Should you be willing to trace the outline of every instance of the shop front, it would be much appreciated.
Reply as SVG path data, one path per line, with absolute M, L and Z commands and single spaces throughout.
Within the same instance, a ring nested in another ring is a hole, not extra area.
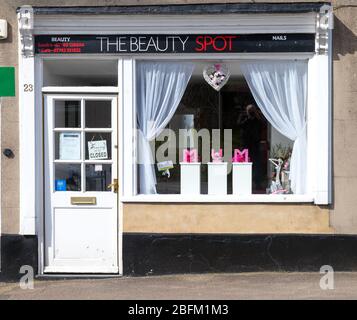
M 37 235 L 39 252 L 39 274 L 100 274 L 149 273 L 153 259 L 173 259 L 162 272 L 174 272 L 176 260 L 184 266 L 195 238 L 195 254 L 199 256 L 201 242 L 210 247 L 220 236 L 227 240 L 237 235 L 280 234 L 328 234 L 332 232 L 327 207 L 331 202 L 331 48 L 332 13 L 329 4 L 308 3 L 297 5 L 226 5 L 223 11 L 221 5 L 138 7 L 135 16 L 131 7 L 89 8 L 20 8 L 18 12 L 20 41 L 19 65 L 20 101 L 20 221 L 22 235 Z

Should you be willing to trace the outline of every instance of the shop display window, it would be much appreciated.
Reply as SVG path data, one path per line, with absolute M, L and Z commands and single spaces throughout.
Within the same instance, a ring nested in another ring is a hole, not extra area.
M 245 190 L 249 194 L 304 194 L 306 189 L 306 139 L 307 61 L 258 61 L 248 62 L 228 61 L 223 63 L 214 61 L 184 62 L 175 61 L 169 62 L 137 61 L 137 111 L 138 123 L 137 127 L 138 143 L 138 194 L 186 194 L 184 188 L 188 188 L 188 193 L 211 194 L 209 185 L 224 183 L 222 194 L 235 194 L 236 190 Z M 215 174 L 219 167 L 216 162 L 225 163 L 224 178 Z M 188 162 L 201 164 L 198 169 L 183 169 L 183 165 Z M 196 157 L 193 162 L 187 159 L 190 155 Z M 214 74 L 220 67 L 224 72 Z M 183 179 L 188 181 L 188 186 L 184 186 Z M 251 166 L 237 165 L 245 162 Z M 217 68 L 207 75 L 209 69 Z M 197 188 L 192 187 L 199 181 Z M 183 177 L 186 171 L 189 177 Z M 212 79 L 217 81 L 214 85 Z

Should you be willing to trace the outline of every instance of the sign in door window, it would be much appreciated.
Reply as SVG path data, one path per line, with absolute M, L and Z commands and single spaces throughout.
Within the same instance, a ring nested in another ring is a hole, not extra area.
M 81 158 L 81 133 L 77 132 L 63 132 L 59 134 L 59 159 L 62 160 L 80 160 Z
M 72 191 L 91 192 L 95 191 L 104 192 L 112 192 L 112 167 L 113 163 L 112 156 L 112 136 L 113 132 L 112 123 L 112 100 L 98 100 L 82 99 L 70 101 L 62 100 L 55 101 L 54 124 L 54 188 L 55 192 Z

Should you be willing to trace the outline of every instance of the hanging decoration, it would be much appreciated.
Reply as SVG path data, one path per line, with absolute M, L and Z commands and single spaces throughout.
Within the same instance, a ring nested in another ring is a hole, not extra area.
M 228 81 L 230 76 L 230 72 L 228 68 L 225 64 L 218 63 L 207 67 L 203 70 L 203 74 L 204 78 L 208 84 L 212 86 L 216 91 L 220 91 L 227 82 Z

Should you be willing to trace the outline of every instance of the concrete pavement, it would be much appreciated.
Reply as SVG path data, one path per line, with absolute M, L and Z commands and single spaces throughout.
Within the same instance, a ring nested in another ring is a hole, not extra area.
M 357 273 L 334 273 L 334 290 L 323 290 L 319 287 L 322 274 L 317 273 L 261 273 L 227 274 L 181 275 L 143 277 L 100 279 L 76 279 L 54 280 L 35 280 L 34 289 L 23 290 L 18 283 L 0 283 L 0 299 L 48 299 L 52 300 L 61 299 L 133 299 L 137 300 L 152 299 L 186 299 L 190 300 L 201 299 L 357 299 Z

